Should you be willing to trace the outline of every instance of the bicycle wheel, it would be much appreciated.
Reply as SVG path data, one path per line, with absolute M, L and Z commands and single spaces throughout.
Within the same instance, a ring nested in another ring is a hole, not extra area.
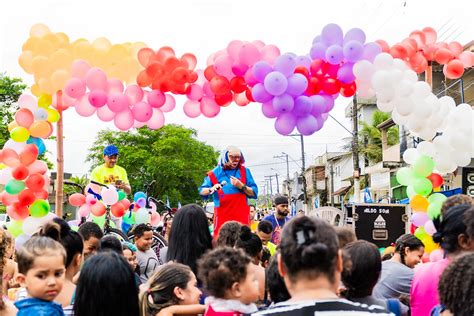
M 124 234 L 121 230 L 114 228 L 109 228 L 108 231 L 103 235 L 110 235 L 114 236 L 121 242 L 128 242 L 129 240 L 129 239 L 126 234 Z

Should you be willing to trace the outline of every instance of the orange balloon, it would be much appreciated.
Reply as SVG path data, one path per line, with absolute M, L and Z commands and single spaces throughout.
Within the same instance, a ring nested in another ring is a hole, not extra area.
M 422 211 L 425 212 L 427 211 L 429 204 L 428 200 L 424 197 L 420 195 L 414 195 L 410 200 L 410 206 L 414 212 Z
M 445 64 L 443 68 L 443 72 L 448 79 L 455 79 L 459 78 L 463 75 L 464 71 L 464 66 L 462 62 L 458 59 L 454 59 L 449 62 L 450 63 Z
M 400 44 L 396 44 L 390 48 L 390 53 L 393 57 L 394 58 L 398 58 L 403 60 L 407 58 L 408 57 L 408 53 L 407 50 L 404 45 Z
M 49 137 L 52 133 L 52 126 L 49 122 L 45 121 L 36 121 L 30 126 L 29 130 L 31 136 L 45 139 Z
M 20 158 L 20 162 L 25 166 L 27 166 L 31 164 L 36 161 L 37 158 L 39 153 L 38 148 L 33 144 L 29 144 L 25 146 L 25 147 L 21 152 L 19 156 Z
M 432 44 L 436 42 L 437 38 L 437 34 L 436 30 L 431 27 L 424 27 L 422 31 L 425 35 L 426 40 L 426 44 Z
M 6 148 L 2 150 L 2 160 L 4 164 L 10 167 L 14 168 L 20 165 L 21 164 L 19 156 L 15 150 L 8 148 Z
M 104 215 L 106 211 L 106 209 L 105 205 L 101 202 L 97 202 L 91 206 L 91 212 L 93 215 L 98 217 Z
M 10 132 L 15 128 L 19 126 L 17 122 L 15 120 L 11 122 L 8 125 L 8 131 Z
M 444 48 L 441 48 L 437 50 L 435 54 L 435 60 L 440 64 L 445 64 L 447 63 L 454 58 L 454 56 L 452 52 L 448 49 Z

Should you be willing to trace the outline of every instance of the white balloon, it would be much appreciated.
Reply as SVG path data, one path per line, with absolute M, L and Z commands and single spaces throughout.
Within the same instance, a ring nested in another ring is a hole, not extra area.
M 436 131 L 430 127 L 429 126 L 425 126 L 422 130 L 422 131 L 419 132 L 419 136 L 423 139 L 427 141 L 429 141 L 433 139 L 436 135 Z
M 405 116 L 406 116 L 410 115 L 413 111 L 415 106 L 410 98 L 400 98 L 398 101 L 396 108 L 397 112 L 402 115 Z
M 414 87 L 412 95 L 420 99 L 428 97 L 431 91 L 431 88 L 428 83 L 427 83 L 423 81 L 419 81 L 414 84 Z
M 384 103 L 392 102 L 393 101 L 395 97 L 395 93 L 393 89 L 387 89 L 380 91 L 376 92 L 376 95 L 377 101 Z
M 466 152 L 455 152 L 457 153 L 453 156 L 453 160 L 456 165 L 462 167 L 468 166 L 470 164 L 471 160 L 471 158 L 470 153 Z
M 414 115 L 420 118 L 426 119 L 427 118 L 432 114 L 432 110 L 429 104 L 428 104 L 422 100 L 413 100 L 415 105 L 416 105 L 413 112 Z
M 423 130 L 424 126 L 424 119 L 411 115 L 409 120 L 407 124 L 408 129 L 416 133 L 420 133 Z
M 394 61 L 392 56 L 390 54 L 386 53 L 381 53 L 377 55 L 374 60 L 374 65 L 376 69 L 388 69 L 392 68 L 393 64 Z
M 443 115 L 447 115 L 450 111 L 454 109 L 456 106 L 455 102 L 453 98 L 449 96 L 444 96 L 440 98 L 439 97 L 439 102 L 441 103 L 444 113 Z
M 361 60 L 354 64 L 353 68 L 353 72 L 358 81 L 363 82 L 370 82 L 372 78 L 373 74 L 375 70 L 373 64 L 366 60 Z
M 403 154 L 403 160 L 408 164 L 414 164 L 417 158 L 420 156 L 418 152 L 415 148 L 408 148 Z
M 391 84 L 388 71 L 384 70 L 380 70 L 375 72 L 371 80 L 372 86 L 377 92 L 385 89 L 389 89 L 391 85 Z
M 0 184 L 6 185 L 5 184 L 12 179 L 12 168 L 8 167 L 6 167 L 0 171 Z
M 393 110 L 392 113 L 392 120 L 398 125 L 403 125 L 407 123 L 409 119 L 409 116 L 403 116 L 400 114 L 395 110 Z
M 417 82 L 418 81 L 418 77 L 416 73 L 412 70 L 405 70 L 403 74 L 404 79 L 405 79 L 413 83 Z
M 3 148 L 5 149 L 8 148 L 12 149 L 19 154 L 20 154 L 22 150 L 27 146 L 26 142 L 16 142 L 11 139 L 10 139 L 4 144 Z
M 408 68 L 403 60 L 396 58 L 393 61 L 393 66 L 397 69 L 401 70 L 402 71 L 407 70 Z
M 43 121 L 47 120 L 48 116 L 48 112 L 43 108 L 37 108 L 34 113 L 34 116 L 36 120 Z
M 35 97 L 31 95 L 23 93 L 19 98 L 17 102 L 20 108 L 26 108 L 33 112 L 38 108 L 37 101 L 36 97 Z
M 383 112 L 391 112 L 394 108 L 394 103 L 392 102 L 383 102 L 378 99 L 377 104 L 378 109 Z M 378 95 L 377 96 L 378 98 Z
M 404 79 L 399 81 L 395 88 L 396 94 L 402 97 L 406 97 L 410 95 L 413 91 L 413 83 L 410 81 L 406 79 Z
M 435 147 L 433 143 L 428 141 L 422 141 L 424 142 L 420 142 L 417 147 L 417 151 L 422 155 L 426 155 L 430 157 L 434 157 L 436 153 Z
M 451 151 L 452 149 L 450 144 L 450 140 L 446 135 L 443 135 L 436 137 L 433 141 L 437 154 L 445 153 Z
M 39 218 L 28 216 L 23 222 L 23 229 L 24 233 L 30 236 L 34 234 L 39 231 L 40 227 L 44 224 L 44 220 L 43 218 Z
M 389 72 L 390 81 L 393 83 L 398 84 L 403 78 L 403 71 L 399 69 L 393 68 L 395 69 L 391 69 Z

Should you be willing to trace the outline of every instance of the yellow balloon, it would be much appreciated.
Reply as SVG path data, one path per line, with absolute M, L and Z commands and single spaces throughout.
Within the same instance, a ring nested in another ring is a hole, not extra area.
M 15 127 L 10 133 L 11 138 L 16 142 L 25 142 L 30 136 L 29 130 L 24 127 L 18 126 L 19 127 Z
M 92 46 L 95 50 L 103 52 L 107 52 L 111 49 L 112 45 L 108 39 L 104 37 L 100 37 L 102 38 L 97 38 L 97 39 L 93 41 Z
M 49 94 L 43 93 L 39 96 L 38 101 L 38 106 L 47 109 L 52 103 L 52 96 Z
M 58 50 L 61 46 L 61 39 L 54 33 L 49 33 L 42 37 L 42 40 L 49 42 L 54 51 Z
M 28 50 L 34 52 L 36 48 L 36 47 L 40 41 L 40 39 L 36 37 L 29 37 L 25 42 L 22 47 L 22 51 L 26 51 Z
M 39 23 L 34 25 L 33 25 L 30 30 L 30 36 L 33 37 L 42 37 L 47 34 L 51 32 L 49 28 L 44 24 Z
M 52 122 L 50 123 L 54 123 L 60 120 L 60 116 L 59 112 L 53 109 L 47 109 L 48 116 L 47 121 Z
M 40 38 L 38 44 L 39 45 L 36 45 L 34 52 L 36 54 L 48 57 L 55 51 L 55 48 L 51 42 L 46 39 L 42 38 Z
M 76 59 L 82 59 L 89 62 L 91 57 L 93 53 L 93 50 L 90 44 L 87 40 L 81 39 L 82 40 L 75 41 L 72 45 L 73 58 Z
M 433 251 L 434 250 L 439 249 L 439 245 L 433 241 L 432 237 L 428 235 L 427 237 L 423 238 L 422 242 L 423 242 L 425 250 L 425 252 L 429 253 Z
M 6 168 L 7 166 L 5 164 L 1 163 L 0 164 L 0 170 Z
M 30 74 L 33 74 L 32 63 L 33 57 L 33 53 L 30 51 L 23 51 L 20 56 L 18 61 L 19 61 L 20 66 L 22 67 L 24 71 Z
M 10 132 L 15 128 L 19 126 L 15 120 L 14 120 L 8 124 L 8 131 Z
M 32 85 L 30 89 L 33 95 L 37 97 L 39 97 L 41 94 L 41 92 L 39 87 L 36 83 Z
M 59 69 L 54 72 L 51 77 L 51 80 L 53 92 L 56 92 L 63 89 L 67 81 L 70 77 L 70 73 L 68 71 L 61 69 Z
M 73 57 L 70 51 L 64 48 L 61 48 L 54 52 L 51 56 L 50 60 L 52 60 L 53 66 L 54 68 L 59 69 L 70 69 L 71 65 L 73 61 Z
M 37 56 L 32 59 L 32 66 L 33 74 L 39 77 L 48 77 L 51 73 L 51 68 L 49 63 L 49 59 L 43 56 Z
M 69 38 L 66 34 L 62 32 L 55 33 L 57 34 L 55 35 L 59 38 L 61 45 L 61 47 L 68 48 L 69 48 L 70 42 Z
M 52 94 L 56 91 L 53 91 L 52 84 L 50 79 L 42 78 L 38 81 L 38 85 L 39 87 L 41 92 L 49 94 Z

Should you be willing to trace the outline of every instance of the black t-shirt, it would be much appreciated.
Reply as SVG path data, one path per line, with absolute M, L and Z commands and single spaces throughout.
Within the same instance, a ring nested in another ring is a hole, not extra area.
M 322 315 L 326 316 L 349 315 L 353 316 L 374 315 L 387 316 L 392 314 L 388 312 L 383 308 L 377 305 L 370 305 L 353 302 L 343 299 L 335 299 L 333 300 L 318 300 L 295 302 L 282 302 L 270 307 L 269 309 L 252 314 L 252 316 L 263 316 L 267 315 L 278 316 L 282 315 L 303 316 L 307 316 Z

